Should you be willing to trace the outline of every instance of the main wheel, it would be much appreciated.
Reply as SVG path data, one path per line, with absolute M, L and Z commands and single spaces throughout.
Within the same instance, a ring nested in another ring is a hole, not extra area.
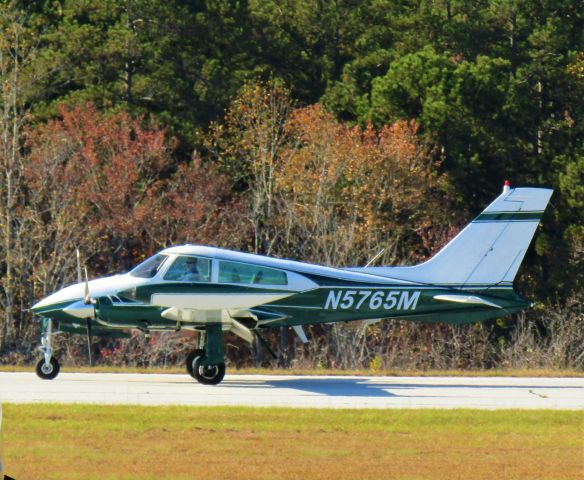
M 221 363 L 214 365 L 201 365 L 201 362 L 204 356 L 198 356 L 194 359 L 193 366 L 193 376 L 199 383 L 207 385 L 217 385 L 222 381 L 225 375 L 225 364 Z
M 59 362 L 55 358 L 51 356 L 49 364 L 45 364 L 44 358 L 39 361 L 36 366 L 36 373 L 38 377 L 44 380 L 51 380 L 58 376 L 60 370 L 60 366 Z
M 201 357 L 204 356 L 204 350 L 198 349 L 192 351 L 187 355 L 186 360 L 186 367 L 187 371 L 191 377 L 197 379 L 197 378 L 194 373 L 194 362 L 197 357 Z

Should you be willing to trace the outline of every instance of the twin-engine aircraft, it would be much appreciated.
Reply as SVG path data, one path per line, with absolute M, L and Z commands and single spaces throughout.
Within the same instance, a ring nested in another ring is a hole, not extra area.
M 522 310 L 532 305 L 513 292 L 513 281 L 553 190 L 538 188 L 510 188 L 507 181 L 503 193 L 430 260 L 416 266 L 392 267 L 335 268 L 226 250 L 207 246 L 187 245 L 168 248 L 149 258 L 128 273 L 79 283 L 62 289 L 35 304 L 31 310 L 42 319 L 42 357 L 37 366 L 37 375 L 43 379 L 54 379 L 61 369 L 53 354 L 51 339 L 58 332 L 114 337 L 129 336 L 129 330 L 137 329 L 146 333 L 163 330 L 193 330 L 199 332 L 197 347 L 186 357 L 186 366 L 190 375 L 202 384 L 219 384 L 225 376 L 223 333 L 230 332 L 251 343 L 256 335 L 262 340 L 260 332 L 267 328 L 292 327 L 302 341 L 307 341 L 302 325 L 324 323 L 396 318 L 415 321 L 461 324 L 500 317 Z

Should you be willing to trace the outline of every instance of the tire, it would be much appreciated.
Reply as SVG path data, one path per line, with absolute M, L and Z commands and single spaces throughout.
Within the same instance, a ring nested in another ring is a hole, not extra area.
M 52 356 L 48 365 L 45 365 L 45 361 L 44 358 L 39 361 L 36 366 L 36 373 L 38 377 L 44 380 L 51 380 L 57 377 L 59 373 L 60 369 L 60 365 L 58 361 Z
M 204 356 L 198 356 L 194 359 L 193 368 L 194 377 L 199 383 L 207 385 L 216 385 L 222 382 L 225 375 L 225 363 L 221 363 L 214 365 L 204 366 L 200 364 Z
M 185 365 L 186 363 L 186 369 L 189 375 L 194 378 L 196 379 L 197 378 L 194 373 L 194 362 L 197 357 L 201 357 L 204 356 L 204 350 L 198 349 L 192 351 L 187 355 Z

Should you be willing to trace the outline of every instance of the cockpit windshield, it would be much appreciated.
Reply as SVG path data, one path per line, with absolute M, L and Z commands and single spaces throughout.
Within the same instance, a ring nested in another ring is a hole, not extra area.
M 156 254 L 138 265 L 134 269 L 130 271 L 130 275 L 135 277 L 144 278 L 153 278 L 157 273 L 167 259 L 167 255 L 160 254 Z

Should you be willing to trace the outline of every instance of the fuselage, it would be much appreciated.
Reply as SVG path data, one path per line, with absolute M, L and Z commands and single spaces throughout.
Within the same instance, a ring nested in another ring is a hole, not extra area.
M 161 330 L 182 328 L 198 329 L 211 322 L 221 322 L 226 315 L 245 324 L 250 328 L 273 327 L 384 318 L 402 318 L 423 321 L 439 321 L 451 323 L 465 323 L 503 315 L 525 308 L 528 304 L 516 296 L 510 288 L 495 288 L 487 286 L 428 285 L 391 276 L 371 274 L 362 268 L 335 268 L 238 252 L 206 246 L 184 245 L 163 250 L 128 273 L 90 281 L 87 285 L 92 301 L 89 305 L 84 301 L 85 283 L 80 283 L 66 287 L 40 301 L 31 308 L 35 314 L 58 321 L 62 331 L 85 333 L 88 321 L 95 323 L 94 332 L 121 329 Z

